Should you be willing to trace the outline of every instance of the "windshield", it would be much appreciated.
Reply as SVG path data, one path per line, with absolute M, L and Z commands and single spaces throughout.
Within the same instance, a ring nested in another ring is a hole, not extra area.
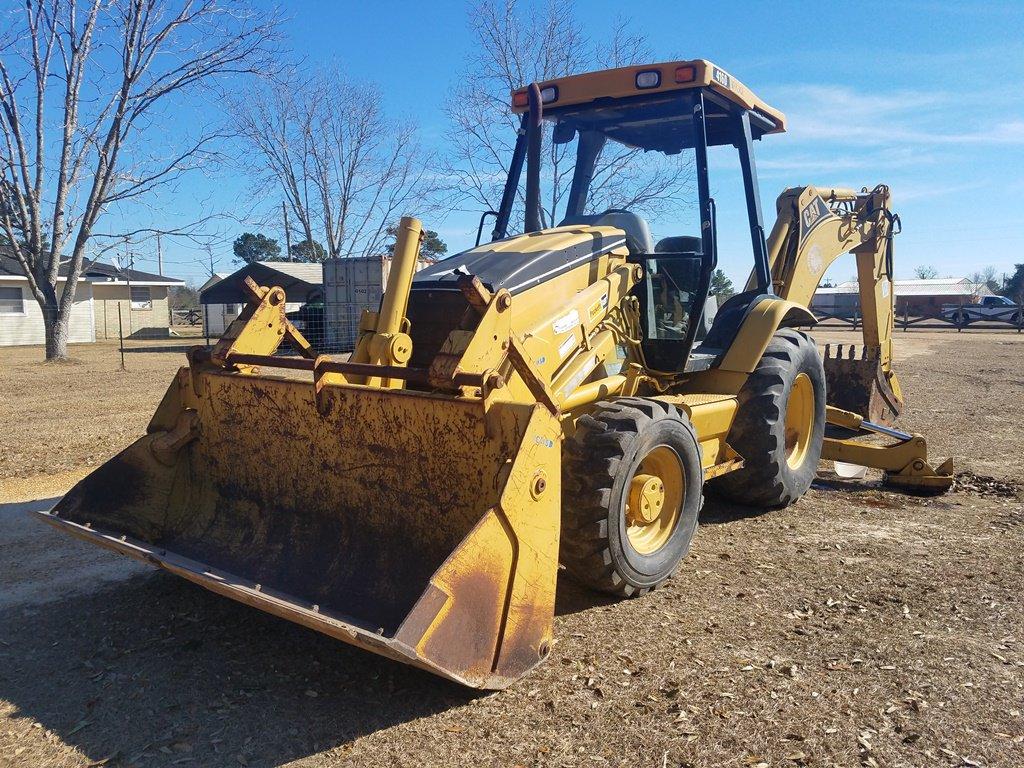
M 754 286 L 762 293 L 773 292 L 751 142 L 764 133 L 764 119 L 755 112 L 737 106 L 706 88 L 626 98 L 597 99 L 584 106 L 544 107 L 537 101 L 539 88 L 530 86 L 531 107 L 522 118 L 499 209 L 490 213 L 496 217 L 491 240 L 503 239 L 511 233 L 536 231 L 560 224 L 610 225 L 625 230 L 632 254 L 658 252 L 659 240 L 652 237 L 647 219 L 653 215 L 668 223 L 666 236 L 698 238 L 706 272 L 717 267 L 716 214 L 708 179 L 708 147 L 719 146 L 729 153 L 738 152 L 745 202 L 745 211 L 754 260 Z
M 575 223 L 595 223 L 586 219 L 609 211 L 628 212 L 642 218 L 672 221 L 672 228 L 664 234 L 699 233 L 693 140 L 692 96 L 677 93 L 639 102 L 633 99 L 544 112 L 541 130 L 539 188 L 539 220 L 525 230 Z M 526 158 L 527 120 L 524 116 L 494 231 L 495 239 L 524 231 L 527 186 L 519 184 Z

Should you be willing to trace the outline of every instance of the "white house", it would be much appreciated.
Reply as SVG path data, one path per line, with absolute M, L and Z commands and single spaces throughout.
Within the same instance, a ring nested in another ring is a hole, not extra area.
M 42 310 L 29 289 L 28 281 L 24 276 L 18 277 L 0 271 L 0 346 L 31 345 L 46 343 Z M 69 323 L 69 343 L 95 342 L 94 310 L 91 284 L 81 281 L 77 287 Z M 64 282 L 61 278 L 58 283 L 58 296 L 62 295 Z
M 171 319 L 170 313 L 169 292 L 172 287 L 185 285 L 183 280 L 136 270 L 121 269 L 107 264 L 95 263 L 85 269 L 83 279 L 92 285 L 96 339 L 118 339 L 122 333 L 127 338 L 168 338 Z
M 107 264 L 95 263 L 86 268 L 78 282 L 69 322 L 69 343 L 87 343 L 102 339 L 117 339 L 122 331 L 126 337 L 168 336 L 169 330 L 168 292 L 171 287 L 185 284 L 180 280 L 134 270 L 123 270 Z M 30 290 L 28 281 L 15 259 L 5 254 L 0 254 L 0 346 L 44 344 L 45 336 L 42 311 Z M 67 264 L 61 266 L 58 281 L 58 295 L 62 294 Z

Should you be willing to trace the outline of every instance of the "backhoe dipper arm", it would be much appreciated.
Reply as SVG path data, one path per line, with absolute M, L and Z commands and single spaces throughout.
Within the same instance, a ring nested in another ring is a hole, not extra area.
M 839 345 L 834 359 L 826 347 L 826 372 L 829 384 L 830 404 L 863 414 L 873 422 L 891 423 L 900 412 L 903 398 L 898 380 L 892 368 L 892 334 L 894 326 L 894 306 L 892 276 L 892 239 L 899 219 L 892 213 L 888 186 L 880 185 L 871 190 L 858 193 L 850 189 L 805 187 L 786 190 L 777 199 L 778 218 L 768 239 L 769 259 L 774 290 L 781 297 L 808 307 L 825 271 L 843 254 L 851 251 L 856 257 L 862 322 L 863 346 L 861 350 Z

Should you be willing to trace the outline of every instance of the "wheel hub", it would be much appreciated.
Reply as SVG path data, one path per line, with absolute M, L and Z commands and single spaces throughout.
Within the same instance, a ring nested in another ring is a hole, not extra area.
M 657 551 L 670 540 L 676 528 L 685 495 L 685 481 L 682 464 L 674 450 L 667 446 L 661 445 L 651 450 L 638 465 L 628 487 L 624 513 L 626 532 L 630 545 L 639 553 L 649 555 Z
M 788 465 L 794 470 L 801 467 L 808 455 L 814 424 L 814 391 L 809 375 L 800 372 L 793 382 L 786 406 L 784 425 L 785 452 Z
M 649 525 L 659 518 L 665 501 L 665 493 L 664 484 L 660 478 L 654 475 L 644 474 L 636 474 L 631 483 L 628 508 L 631 525 Z

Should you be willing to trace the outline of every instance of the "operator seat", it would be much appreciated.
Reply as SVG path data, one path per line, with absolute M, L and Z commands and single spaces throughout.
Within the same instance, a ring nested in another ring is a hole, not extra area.
M 612 209 L 602 213 L 594 214 L 567 216 L 560 222 L 559 226 L 578 225 L 601 226 L 609 226 L 623 230 L 626 235 L 626 243 L 630 253 L 635 255 L 652 253 L 654 246 L 653 239 L 647 222 L 641 217 L 634 213 L 624 210 Z

